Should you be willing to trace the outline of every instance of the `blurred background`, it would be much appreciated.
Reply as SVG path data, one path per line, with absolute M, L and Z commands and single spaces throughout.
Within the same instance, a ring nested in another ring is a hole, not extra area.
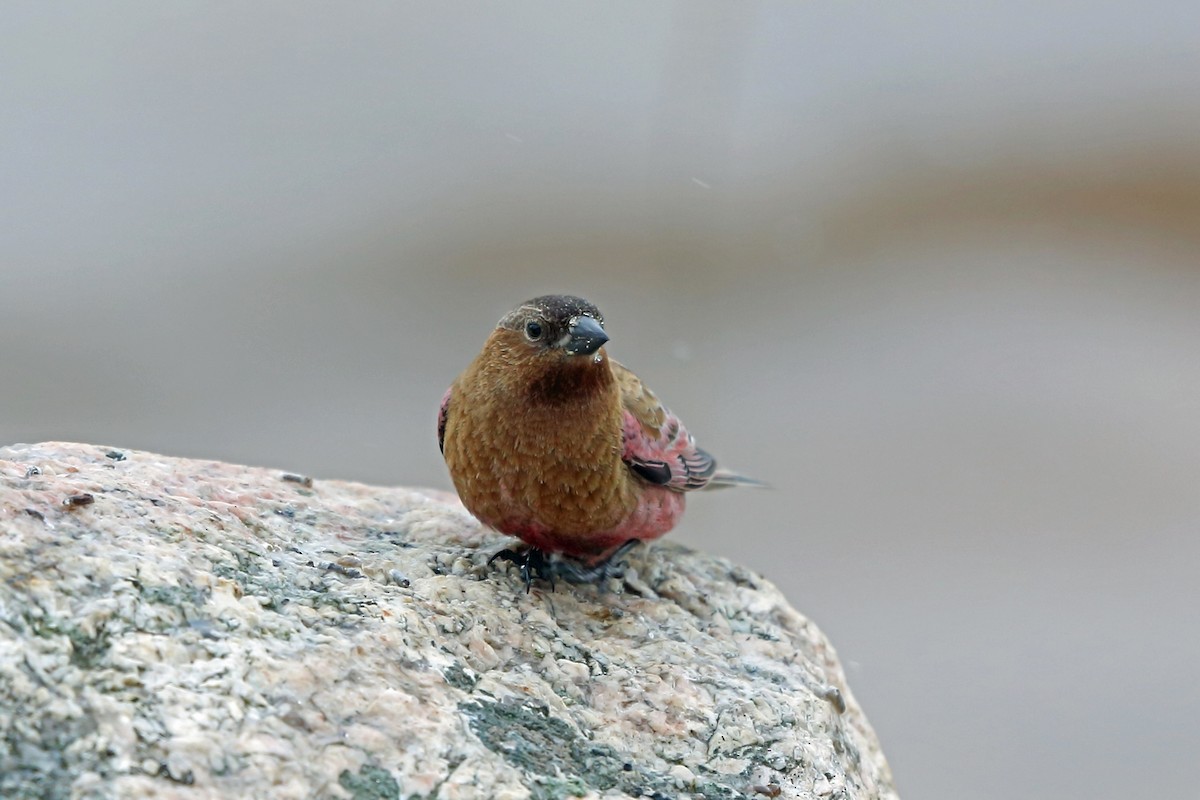
M 1200 38 L 1200 3 L 539 3 L 308 4 L 260 1 L 252 4 L 6 3 L 0 13 L 0 443 L 65 439 L 278 467 L 329 479 L 449 487 L 433 434 L 437 402 L 502 314 L 524 298 L 552 291 L 585 295 L 606 313 L 613 355 L 638 371 L 722 460 L 779 488 L 695 497 L 675 538 L 760 569 L 832 637 L 907 798 L 1188 796 L 1200 727 Z

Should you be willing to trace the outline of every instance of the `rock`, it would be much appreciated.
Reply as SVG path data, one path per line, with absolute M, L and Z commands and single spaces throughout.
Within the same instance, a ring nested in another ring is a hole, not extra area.
M 46 443 L 0 448 L 0 795 L 6 798 L 550 798 L 575 797 L 738 798 L 895 798 L 886 761 L 825 637 L 763 578 L 728 562 L 666 542 L 633 550 L 624 577 L 602 586 L 538 585 L 527 595 L 513 567 L 485 562 L 510 540 L 481 529 L 451 494 L 309 479 L 276 471 L 78 444 Z

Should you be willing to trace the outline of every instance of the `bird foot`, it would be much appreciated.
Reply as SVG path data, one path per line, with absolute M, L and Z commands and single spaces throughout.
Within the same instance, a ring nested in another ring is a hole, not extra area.
M 596 583 L 603 587 L 610 577 L 623 577 L 625 564 L 622 558 L 641 541 L 631 538 L 622 545 L 610 556 L 601 562 L 585 566 L 580 562 L 555 554 L 549 554 L 537 548 L 527 547 L 519 550 L 503 549 L 489 558 L 488 565 L 498 560 L 508 561 L 519 566 L 527 594 L 535 578 L 549 581 L 552 592 L 556 578 L 572 584 Z
M 498 560 L 511 562 L 519 567 L 522 580 L 528 595 L 534 578 L 549 580 L 552 592 L 554 585 L 553 575 L 548 571 L 549 561 L 544 551 L 533 547 L 529 547 L 516 550 L 506 548 L 497 552 L 488 559 L 488 566 Z
M 566 560 L 556 560 L 551 563 L 556 575 L 569 583 L 597 583 L 602 587 L 610 577 L 623 577 L 625 565 L 623 557 L 641 542 L 637 539 L 630 539 L 623 544 L 610 556 L 601 562 L 586 566 L 578 562 Z

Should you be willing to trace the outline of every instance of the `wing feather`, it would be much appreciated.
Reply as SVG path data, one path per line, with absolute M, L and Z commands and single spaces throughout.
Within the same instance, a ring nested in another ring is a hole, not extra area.
M 716 463 L 712 456 L 698 447 L 678 417 L 665 408 L 651 390 L 646 387 L 634 373 L 617 362 L 611 361 L 613 371 L 620 385 L 623 408 L 623 459 L 633 472 L 648 482 L 682 492 L 703 488 L 709 483 L 716 471 Z
M 437 425 L 437 432 L 439 449 L 444 455 L 444 443 L 448 412 L 451 397 L 452 389 L 447 389 L 442 399 L 438 414 Z

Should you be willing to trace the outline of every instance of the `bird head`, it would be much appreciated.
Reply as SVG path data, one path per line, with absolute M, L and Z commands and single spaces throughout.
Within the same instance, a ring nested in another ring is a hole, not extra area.
M 566 295 L 546 295 L 524 302 L 499 321 L 498 330 L 510 332 L 506 338 L 524 350 L 527 356 L 558 361 L 573 361 L 578 358 L 592 357 L 598 363 L 601 359 L 595 354 L 610 339 L 603 328 L 604 318 L 595 306 L 582 298 Z

